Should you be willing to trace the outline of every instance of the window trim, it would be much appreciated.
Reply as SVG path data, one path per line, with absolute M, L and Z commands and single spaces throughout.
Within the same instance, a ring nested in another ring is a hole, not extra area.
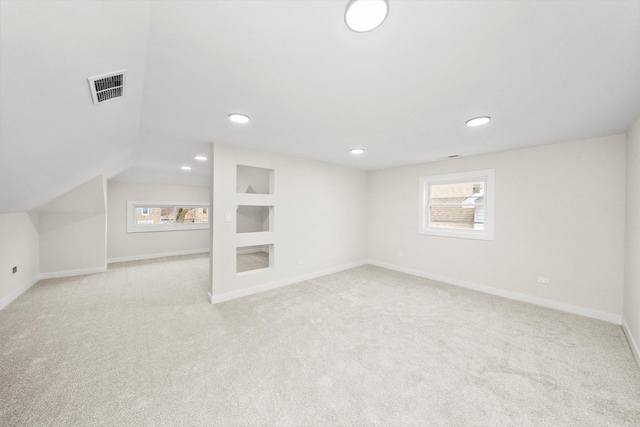
M 485 240 L 494 241 L 494 205 L 495 169 L 481 170 L 437 175 L 421 176 L 419 180 L 419 207 L 418 230 L 419 234 L 436 236 Z M 485 216 L 484 230 L 458 229 L 453 229 L 429 226 L 430 220 L 430 193 L 432 185 L 463 183 L 473 181 L 485 181 L 485 192 L 484 196 Z
M 206 202 L 193 202 L 139 201 L 127 201 L 127 233 L 150 232 L 177 231 L 210 229 L 211 217 L 211 213 L 210 204 Z M 174 215 L 176 207 L 197 208 L 207 208 L 207 213 L 208 223 L 175 223 L 147 225 L 140 225 L 136 224 L 136 214 L 139 207 L 158 208 L 169 207 L 174 209 Z

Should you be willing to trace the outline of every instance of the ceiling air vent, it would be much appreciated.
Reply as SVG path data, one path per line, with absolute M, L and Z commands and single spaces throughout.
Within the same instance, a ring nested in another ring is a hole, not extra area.
M 124 86 L 126 74 L 125 70 L 89 78 L 88 79 L 94 104 L 100 104 L 115 99 L 120 98 L 124 96 Z

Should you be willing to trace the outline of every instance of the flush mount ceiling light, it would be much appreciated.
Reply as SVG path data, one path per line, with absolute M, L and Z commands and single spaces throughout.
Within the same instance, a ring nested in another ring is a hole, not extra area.
M 478 126 L 480 126 L 488 123 L 491 119 L 491 117 L 487 116 L 482 116 L 480 117 L 472 118 L 466 122 L 467 126 L 473 127 Z
M 351 154 L 360 154 L 364 153 L 364 149 L 362 148 L 354 148 L 350 150 Z
M 189 166 L 182 166 L 181 169 L 186 171 L 190 171 L 192 168 Z
M 250 120 L 249 116 L 239 113 L 233 113 L 229 115 L 229 118 L 232 122 L 244 124 L 244 123 L 248 123 Z
M 350 0 L 346 7 L 345 14 L 345 23 L 352 31 L 359 32 L 367 32 L 376 28 L 384 22 L 388 14 L 388 0 Z
M 195 160 L 204 161 L 208 160 L 208 158 L 206 156 L 198 155 L 194 157 Z

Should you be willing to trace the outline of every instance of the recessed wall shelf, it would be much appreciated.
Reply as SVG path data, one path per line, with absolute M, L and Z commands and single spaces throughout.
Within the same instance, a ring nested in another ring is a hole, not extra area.
M 237 165 L 236 193 L 251 194 L 274 194 L 274 169 L 269 169 L 243 165 Z
M 239 276 L 274 268 L 274 245 L 275 241 L 274 226 L 274 212 L 275 206 L 274 183 L 275 171 L 271 169 L 245 165 L 236 165 L 236 235 L 235 239 L 236 259 L 236 272 Z
M 261 206 L 239 205 L 237 208 L 236 231 L 238 233 L 268 232 L 273 231 L 273 225 L 274 221 L 273 214 L 274 210 L 273 206 Z
M 239 274 L 243 274 L 255 272 L 273 267 L 274 244 L 270 244 L 268 245 L 260 245 L 237 247 L 236 250 L 236 272 Z

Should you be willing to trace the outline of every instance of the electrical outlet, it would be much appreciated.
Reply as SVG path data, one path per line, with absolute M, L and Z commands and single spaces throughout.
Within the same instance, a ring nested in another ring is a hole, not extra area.
M 303 259 L 299 259 L 298 261 L 298 265 L 302 265 L 304 264 L 304 260 Z
M 18 267 L 16 266 L 15 265 L 12 269 L 12 274 L 16 274 L 18 271 Z
M 403 252 L 399 252 L 397 253 L 398 257 L 404 257 L 404 256 Z
M 538 276 L 537 278 L 537 282 L 543 284 L 549 285 L 550 283 L 550 279 L 547 277 Z

